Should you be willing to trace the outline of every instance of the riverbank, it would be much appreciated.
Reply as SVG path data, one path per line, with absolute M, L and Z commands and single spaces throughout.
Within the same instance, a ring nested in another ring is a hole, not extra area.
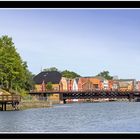
M 17 107 L 18 109 L 17 110 L 23 110 L 33 108 L 48 108 L 53 106 L 51 102 L 47 101 L 33 100 L 22 100 Z M 13 105 L 7 105 L 7 110 L 10 111 L 15 110 L 12 106 Z
M 48 101 L 38 101 L 40 100 L 33 101 L 35 100 L 31 101 L 33 100 L 30 101 L 26 100 L 28 101 L 24 100 L 20 102 L 22 103 L 19 104 L 19 109 L 22 110 L 28 109 L 31 108 L 45 108 L 52 107 L 52 103 Z
M 53 107 L 54 104 L 60 104 L 57 102 L 55 102 L 51 100 L 39 100 L 31 98 L 27 98 L 29 99 L 22 99 L 18 106 L 17 105 L 17 110 L 24 110 L 34 108 L 48 108 Z M 71 100 L 66 101 L 66 104 L 73 103 L 95 103 L 99 102 L 97 103 L 110 102 L 129 102 L 129 100 L 127 99 L 112 99 L 106 98 L 103 98 L 99 99 L 86 99 L 82 100 L 84 99 L 76 100 L 76 99 L 72 101 L 73 100 L 69 101 Z M 16 110 L 11 106 L 13 105 L 8 105 L 7 103 L 7 110 Z
M 75 99 L 71 100 L 73 99 L 69 100 L 66 100 L 66 103 L 95 103 L 100 102 L 98 103 L 107 102 L 129 102 L 129 100 L 125 98 L 120 99 L 122 98 L 119 99 L 115 98 L 110 99 L 108 98 L 100 98 L 98 99 Z

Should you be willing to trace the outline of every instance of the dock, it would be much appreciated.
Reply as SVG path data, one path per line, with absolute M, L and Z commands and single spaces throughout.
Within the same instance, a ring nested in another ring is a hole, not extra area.
M 18 105 L 21 100 L 21 96 L 17 95 L 0 95 L 0 103 L 1 107 L 0 110 L 2 111 L 6 111 L 7 110 L 6 106 L 8 105 L 6 104 L 11 104 L 14 110 L 15 109 L 16 110 Z

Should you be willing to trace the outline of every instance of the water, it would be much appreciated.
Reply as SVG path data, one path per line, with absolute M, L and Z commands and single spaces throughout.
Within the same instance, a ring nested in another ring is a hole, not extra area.
M 72 104 L 56 105 L 52 108 L 42 108 L 30 109 L 22 111 L 0 111 L 0 132 L 140 132 L 140 102 L 107 102 L 103 103 L 76 103 Z

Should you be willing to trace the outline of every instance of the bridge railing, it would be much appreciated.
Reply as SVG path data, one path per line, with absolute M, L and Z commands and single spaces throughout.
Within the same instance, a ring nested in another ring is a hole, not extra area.
M 104 92 L 107 93 L 116 92 L 120 93 L 118 92 L 123 93 L 135 93 L 139 92 L 140 94 L 140 91 L 138 90 L 122 90 L 114 89 L 116 90 L 111 90 L 105 89 L 107 90 L 103 89 L 105 90 L 94 89 L 90 90 L 76 90 L 78 91 L 74 90 L 57 90 L 45 91 L 41 92 L 43 91 L 35 91 L 37 90 L 32 91 L 34 90 L 30 91 L 30 95 L 32 93 L 41 93 L 39 94 L 44 93 L 67 93 L 65 92 L 70 93 L 76 92 L 74 93 L 78 92 L 76 93 L 82 92 L 80 93 L 85 92 L 93 92 L 100 93 Z
M 21 100 L 21 96 L 17 95 L 0 95 L 0 101 L 20 101 Z

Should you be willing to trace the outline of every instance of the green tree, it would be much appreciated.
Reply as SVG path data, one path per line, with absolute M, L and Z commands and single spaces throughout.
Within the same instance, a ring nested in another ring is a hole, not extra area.
M 42 70 L 44 71 L 57 71 L 59 70 L 55 67 L 52 67 L 48 68 Z
M 52 82 L 48 82 L 46 86 L 47 91 L 51 91 L 53 89 Z
M 100 72 L 97 76 L 101 76 L 108 80 L 112 80 L 113 78 L 113 77 L 109 75 L 109 71 L 102 71 L 104 72 Z
M 73 78 L 80 77 L 80 75 L 72 71 L 65 70 L 61 72 L 62 76 L 68 78 Z
M 12 38 L 9 37 L 5 35 L 0 38 L 0 85 L 4 88 L 8 90 L 13 89 L 11 90 L 16 90 L 20 92 L 20 90 L 27 89 L 31 86 L 31 82 L 32 76 L 31 72 L 29 72 L 27 65 L 27 63 L 23 61 L 18 52 L 17 52 L 13 42 L 12 43 Z
M 59 70 L 55 67 L 51 67 L 49 68 L 43 69 L 43 71 L 57 71 L 61 73 L 63 77 L 70 78 L 82 77 L 80 75 L 72 71 L 67 70 L 61 71 Z

